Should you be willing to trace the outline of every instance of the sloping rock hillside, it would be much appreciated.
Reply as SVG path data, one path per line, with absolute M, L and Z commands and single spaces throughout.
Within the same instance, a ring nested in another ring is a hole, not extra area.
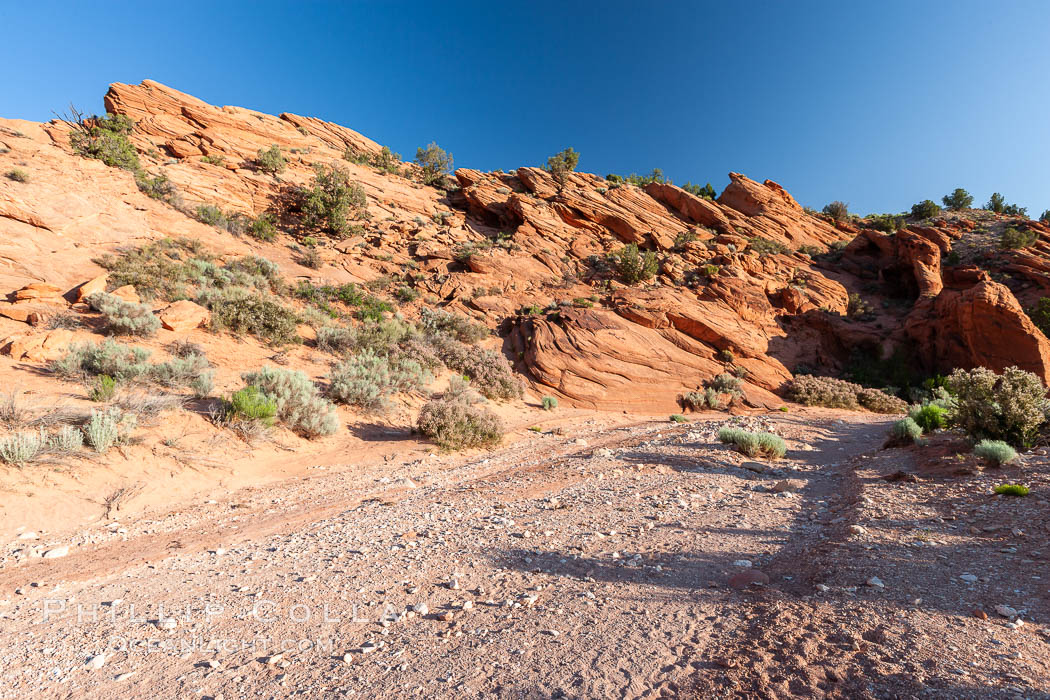
M 583 407 L 662 411 L 675 408 L 679 396 L 728 369 L 743 377 L 745 403 L 761 408 L 782 404 L 775 392 L 800 368 L 836 374 L 859 360 L 905 363 L 917 373 L 944 372 L 954 367 L 1018 365 L 1050 381 L 1050 344 L 1022 310 L 1050 286 L 1050 228 L 1033 221 L 1012 222 L 1036 233 L 1036 244 L 1014 253 L 986 248 L 979 259 L 955 260 L 952 247 L 1005 225 L 1002 216 L 981 224 L 960 216 L 908 224 L 893 234 L 865 227 L 865 222 L 839 223 L 805 210 L 779 184 L 730 173 L 730 185 L 713 201 L 660 181 L 638 186 L 577 172 L 560 179 L 537 167 L 490 173 L 461 168 L 440 187 L 421 184 L 419 166 L 392 161 L 379 144 L 345 127 L 288 113 L 272 116 L 237 107 L 216 107 L 150 80 L 138 85 L 113 84 L 105 97 L 106 111 L 133 120 L 132 138 L 146 172 L 174 183 L 179 200 L 157 201 L 140 192 L 131 173 L 77 156 L 69 146 L 70 124 L 0 120 L 0 172 L 21 165 L 31 173 L 29 183 L 0 178 L 0 283 L 11 293 L 34 283 L 53 285 L 48 293 L 9 299 L 4 316 L 31 323 L 29 308 L 42 312 L 76 301 L 65 293 L 104 272 L 91 259 L 120 247 L 166 237 L 196 237 L 223 254 L 263 254 L 304 279 L 364 282 L 388 277 L 409 290 L 399 311 L 411 317 L 424 304 L 467 313 L 499 332 L 506 355 L 537 389 Z M 364 188 L 369 215 L 343 237 L 309 236 L 297 225 L 288 193 L 310 182 L 318 164 L 340 167 Z M 191 215 L 200 204 L 253 217 L 272 211 L 279 221 L 276 241 L 261 242 L 199 222 Z M 640 283 L 626 285 L 609 257 L 628 243 L 655 254 L 656 275 Z M 48 356 L 39 348 L 62 341 L 26 327 L 5 347 L 30 361 Z M 279 176 L 259 171 L 257 153 L 276 144 L 289 162 Z M 291 246 L 311 244 L 320 261 L 306 268 Z M 182 311 L 177 323 L 195 325 Z

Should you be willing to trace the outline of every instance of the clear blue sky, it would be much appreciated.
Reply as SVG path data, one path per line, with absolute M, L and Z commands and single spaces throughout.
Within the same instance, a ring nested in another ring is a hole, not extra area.
M 71 103 L 98 112 L 107 83 L 154 79 L 211 102 L 315 116 L 349 126 L 407 156 L 432 139 L 453 153 L 457 165 L 488 170 L 543 163 L 547 156 L 569 145 L 581 152 L 580 169 L 598 174 L 644 172 L 657 165 L 677 183 L 710 181 L 721 191 L 730 170 L 779 181 L 804 204 L 816 207 L 841 198 L 856 212 L 899 211 L 963 185 L 982 203 L 996 189 L 1037 216 L 1050 206 L 1050 1 L 893 0 L 874 2 L 668 2 L 659 0 L 559 2 L 244 2 L 240 3 L 24 2 L 0 0 L 0 27 L 4 28 L 4 58 L 0 62 L 0 116 L 45 120 Z

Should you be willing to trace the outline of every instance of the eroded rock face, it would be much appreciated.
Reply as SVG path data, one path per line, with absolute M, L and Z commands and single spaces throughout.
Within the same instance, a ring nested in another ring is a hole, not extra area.
M 20 188 L 0 178 L 0 255 L 15 263 L 0 270 L 0 282 L 14 304 L 61 305 L 107 287 L 107 277 L 89 260 L 102 253 L 167 236 L 196 238 L 222 257 L 257 254 L 276 260 L 287 275 L 357 283 L 413 272 L 413 287 L 426 302 L 473 316 L 493 328 L 511 329 L 504 346 L 537 387 L 580 405 L 661 412 L 675 410 L 678 396 L 729 370 L 742 375 L 746 404 L 778 407 L 776 392 L 801 363 L 833 373 L 856 352 L 885 356 L 910 347 L 916 364 L 931 372 L 962 366 L 1022 366 L 1050 380 L 1050 348 L 1010 291 L 976 267 L 942 266 L 959 237 L 973 233 L 973 222 L 946 220 L 906 227 L 893 235 L 808 214 L 781 185 L 730 172 L 730 183 L 715 201 L 703 199 L 669 183 L 617 184 L 591 174 L 571 173 L 559 181 L 543 169 L 525 167 L 508 173 L 457 169 L 459 189 L 447 192 L 417 183 L 414 165 L 402 163 L 396 176 L 343 157 L 380 153 L 381 146 L 351 129 L 296 114 L 267 115 L 243 108 L 214 106 L 153 81 L 136 85 L 113 84 L 105 98 L 106 110 L 136 121 L 132 138 L 149 173 L 169 177 L 186 203 L 182 212 L 139 193 L 130 174 L 70 153 L 67 124 L 17 122 L 20 139 L 4 139 L 0 167 L 15 159 L 34 163 L 33 186 Z M 337 165 L 363 186 L 370 214 L 349 239 L 325 242 L 321 274 L 299 266 L 284 243 L 264 244 L 238 238 L 184 214 L 203 203 L 252 217 L 275 208 L 288 189 L 309 182 L 316 164 Z M 1050 290 L 1050 227 L 1027 222 L 1042 237 L 1034 246 L 1012 254 L 1005 267 L 1045 293 Z M 630 242 L 655 254 L 656 274 L 640 285 L 625 286 L 609 256 Z M 6 341 L 7 352 L 23 360 L 54 356 L 63 335 L 22 334 Z M 191 302 L 177 302 L 158 312 L 166 328 L 186 333 L 207 322 L 207 312 Z M 278 179 L 253 166 L 259 149 L 279 145 L 289 164 Z M 864 296 L 875 287 L 882 303 L 860 314 L 849 294 Z M 849 241 L 840 256 L 810 257 Z M 126 300 L 139 300 L 134 287 L 113 291 Z M 6 311 L 5 318 L 28 321 L 28 314 Z

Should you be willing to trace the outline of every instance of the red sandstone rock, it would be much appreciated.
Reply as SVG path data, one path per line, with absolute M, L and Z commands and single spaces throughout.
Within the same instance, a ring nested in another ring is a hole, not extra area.
M 164 328 L 177 332 L 186 332 L 207 324 L 210 318 L 210 311 L 189 300 L 179 300 L 169 305 L 160 311 L 158 315 Z

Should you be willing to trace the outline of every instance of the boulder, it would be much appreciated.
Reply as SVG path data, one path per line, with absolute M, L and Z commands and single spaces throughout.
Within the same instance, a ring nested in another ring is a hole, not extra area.
M 85 282 L 76 288 L 77 296 L 77 301 L 83 301 L 88 297 L 95 293 L 105 291 L 108 281 L 108 275 L 103 274 Z
M 141 303 L 141 300 L 134 286 L 132 285 L 125 285 L 112 291 L 111 294 L 129 303 Z
M 39 333 L 14 335 L 0 341 L 0 354 L 7 355 L 17 361 L 36 362 L 40 363 L 54 360 L 63 356 L 72 341 L 73 334 L 70 330 L 62 329 L 57 329 Z
M 210 312 L 205 308 L 189 300 L 180 300 L 170 304 L 159 312 L 158 316 L 164 328 L 176 332 L 186 332 L 207 324 L 210 319 Z
M 48 300 L 60 299 L 62 295 L 62 289 L 54 284 L 41 282 L 29 284 L 14 292 L 14 297 L 15 301 L 25 301 Z

